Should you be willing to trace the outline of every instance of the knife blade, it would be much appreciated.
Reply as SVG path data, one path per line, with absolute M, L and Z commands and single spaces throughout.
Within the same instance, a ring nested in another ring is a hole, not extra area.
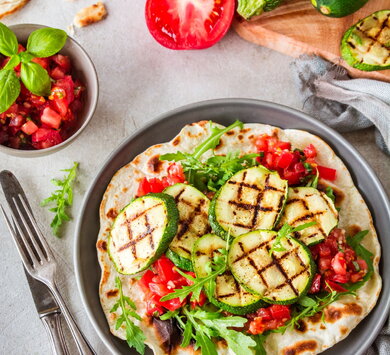
M 33 278 L 24 270 L 30 289 L 32 297 L 38 313 L 40 317 L 48 314 L 56 312 L 60 312 L 60 309 L 54 298 L 49 290 L 46 285 L 39 281 Z

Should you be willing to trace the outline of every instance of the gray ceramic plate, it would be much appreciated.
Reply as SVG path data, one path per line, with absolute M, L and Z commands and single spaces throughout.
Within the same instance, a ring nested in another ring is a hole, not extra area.
M 238 99 L 223 99 L 197 103 L 177 109 L 161 116 L 126 140 L 111 155 L 103 166 L 88 190 L 78 220 L 74 258 L 78 287 L 87 313 L 94 327 L 105 344 L 113 353 L 124 354 L 132 353 L 124 342 L 111 335 L 99 300 L 98 289 L 100 273 L 95 245 L 99 228 L 99 206 L 104 192 L 114 173 L 151 145 L 171 140 L 184 125 L 201 120 L 212 120 L 227 126 L 236 119 L 249 123 L 264 123 L 286 128 L 303 129 L 318 135 L 328 142 L 334 150 L 343 160 L 351 173 L 356 185 L 364 197 L 371 211 L 384 252 L 390 250 L 390 238 L 387 238 L 390 222 L 390 206 L 389 201 L 377 177 L 367 163 L 351 145 L 336 132 L 314 119 L 296 110 L 271 103 L 254 100 Z M 385 277 L 381 295 L 377 305 L 371 313 L 347 338 L 324 353 L 341 355 L 362 354 L 373 341 L 379 332 L 386 318 L 390 302 L 390 282 Z M 381 260 L 381 275 L 390 275 L 390 259 Z

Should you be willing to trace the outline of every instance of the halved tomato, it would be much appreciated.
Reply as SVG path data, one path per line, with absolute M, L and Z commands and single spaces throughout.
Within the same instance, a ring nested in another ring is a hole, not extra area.
M 147 0 L 145 10 L 146 22 L 149 30 L 153 37 L 163 46 L 172 49 L 201 49 L 210 47 L 220 40 L 227 32 L 232 21 L 235 10 L 235 0 Z

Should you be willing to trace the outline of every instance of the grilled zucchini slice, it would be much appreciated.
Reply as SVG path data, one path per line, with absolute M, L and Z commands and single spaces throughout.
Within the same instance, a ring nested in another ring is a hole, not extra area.
M 223 274 L 218 276 L 215 281 L 216 282 L 214 295 L 208 295 L 211 302 L 218 307 L 231 313 L 241 315 L 253 312 L 265 304 L 258 295 L 251 294 L 242 287 L 235 279 L 229 270 Z M 214 234 L 207 234 L 196 241 L 192 254 L 194 270 L 197 277 L 203 277 L 207 276 L 207 265 L 212 261 L 214 257 L 221 254 L 220 250 L 226 247 L 226 241 Z
M 290 304 L 296 302 L 297 299 L 306 293 L 311 284 L 312 278 L 315 273 L 315 265 L 312 259 L 310 250 L 302 243 L 294 238 L 281 238 L 280 241 L 284 251 L 274 251 L 270 256 L 270 250 L 277 236 L 277 232 L 271 231 L 259 230 L 242 235 L 232 241 L 228 255 L 228 263 L 233 276 L 250 292 L 257 294 L 262 297 L 265 302 L 276 304 Z
M 365 71 L 383 70 L 390 68 L 390 9 L 376 12 L 360 21 L 349 29 L 344 35 L 341 42 L 341 53 L 343 58 L 350 66 Z
M 234 237 L 259 229 L 272 229 L 276 224 L 283 209 L 287 194 L 287 181 L 280 178 L 277 172 L 272 172 L 262 166 L 258 166 L 240 171 L 230 178 L 215 195 L 210 205 L 209 216 L 210 223 L 215 233 L 225 239 L 228 233 Z
M 294 232 L 294 237 L 309 246 L 314 245 L 324 240 L 338 223 L 338 212 L 335 207 L 333 201 L 324 193 L 312 187 L 297 187 L 288 189 L 288 197 L 285 208 L 278 227 L 280 228 L 285 222 L 291 226 L 296 227 L 302 224 L 314 221 L 318 223 L 299 232 Z
M 109 254 L 118 272 L 122 274 L 132 275 L 144 270 L 148 267 L 165 252 L 176 233 L 179 218 L 179 214 L 173 197 L 169 195 L 161 193 L 151 193 L 134 200 L 123 209 L 116 218 L 111 229 L 108 244 L 108 248 Z
M 197 239 L 210 231 L 208 219 L 209 199 L 202 193 L 194 187 L 187 184 L 179 183 L 166 188 L 164 192 L 172 196 L 175 200 L 179 213 L 179 224 L 177 233 L 169 246 L 169 250 L 166 255 L 180 268 L 191 271 L 192 270 L 191 253 Z

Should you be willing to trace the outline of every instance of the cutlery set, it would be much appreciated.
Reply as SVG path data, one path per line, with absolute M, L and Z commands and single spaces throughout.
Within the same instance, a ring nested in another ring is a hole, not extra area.
M 95 354 L 95 352 L 83 334 L 78 327 L 73 317 L 67 307 L 56 285 L 55 276 L 57 264 L 53 254 L 50 248 L 38 226 L 24 192 L 20 184 L 16 178 L 10 171 L 5 170 L 0 173 L 0 183 L 10 211 L 10 218 L 6 213 L 2 205 L 0 204 L 1 211 L 9 231 L 14 241 L 24 266 L 27 279 L 39 316 L 43 323 L 49 335 L 51 344 L 54 354 L 63 355 L 69 354 L 63 333 L 61 323 L 61 317 L 65 319 L 66 323 L 69 328 L 80 354 Z

